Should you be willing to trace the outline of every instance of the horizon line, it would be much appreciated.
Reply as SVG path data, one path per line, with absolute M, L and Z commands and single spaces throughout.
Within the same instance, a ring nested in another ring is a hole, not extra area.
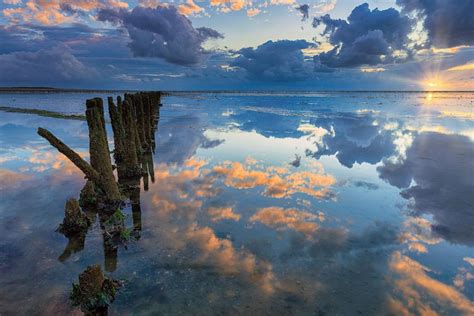
M 17 87 L 0 87 L 0 93 L 17 93 L 21 92 L 32 93 L 36 92 L 51 93 L 63 93 L 67 92 L 76 93 L 91 93 L 96 92 L 101 93 L 150 91 L 158 91 L 166 94 L 183 93 L 279 93 L 289 93 L 287 92 L 296 93 L 352 93 L 356 92 L 365 93 L 369 92 L 386 93 L 474 93 L 474 90 L 362 90 L 294 90 L 272 89 L 260 89 L 252 90 L 246 89 L 238 90 L 220 89 L 216 90 L 210 89 L 183 90 L 167 89 L 160 90 L 158 89 L 96 89 L 72 88 L 63 88 L 47 87 L 33 86 L 31 87 L 19 86 Z

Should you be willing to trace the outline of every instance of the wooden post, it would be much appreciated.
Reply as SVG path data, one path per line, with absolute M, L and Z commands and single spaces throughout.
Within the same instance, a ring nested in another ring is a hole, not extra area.
M 63 154 L 75 165 L 85 174 L 86 178 L 96 183 L 104 190 L 101 184 L 101 179 L 98 172 L 86 161 L 73 150 L 69 147 L 47 130 L 39 127 L 37 132 L 40 136 L 44 138 L 54 147 Z
M 86 100 L 87 111 L 86 109 L 86 114 L 89 130 L 89 145 L 91 166 L 99 173 L 102 185 L 108 199 L 112 201 L 118 201 L 122 199 L 114 176 L 113 171 L 105 126 L 105 121 L 104 117 L 103 104 L 100 98 Z
M 124 147 L 126 168 L 128 173 L 132 172 L 133 173 L 139 168 L 139 164 L 138 160 L 137 151 L 138 151 L 136 141 L 137 138 L 136 133 L 134 111 L 130 103 L 130 99 L 128 98 L 122 103 L 122 118 L 125 135 Z

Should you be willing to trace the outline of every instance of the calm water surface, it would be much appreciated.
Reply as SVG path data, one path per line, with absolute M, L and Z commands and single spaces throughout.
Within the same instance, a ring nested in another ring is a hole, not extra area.
M 0 315 L 45 315 L 82 314 L 68 301 L 71 285 L 88 265 L 100 263 L 109 276 L 125 281 L 108 313 L 114 315 L 238 314 L 249 315 L 406 315 L 474 315 L 474 93 L 307 93 L 301 94 L 185 93 L 164 98 L 156 135 L 156 152 L 154 156 L 154 182 L 141 195 L 141 212 L 137 218 L 126 208 L 127 224 L 140 232 L 140 239 L 119 248 L 116 256 L 104 252 L 100 224 L 94 222 L 83 247 L 68 246 L 68 239 L 54 231 L 62 220 L 66 199 L 77 198 L 85 182 L 83 174 L 35 133 L 38 126 L 48 128 L 66 143 L 88 157 L 88 131 L 86 122 L 47 118 L 26 114 L 0 113 Z M 83 113 L 88 94 L 0 94 L 0 106 L 47 109 L 68 113 Z

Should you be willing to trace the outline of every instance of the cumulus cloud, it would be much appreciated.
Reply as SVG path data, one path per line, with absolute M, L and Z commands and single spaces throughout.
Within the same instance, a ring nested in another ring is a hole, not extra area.
M 439 0 L 435 1 L 429 0 L 397 0 L 397 4 L 402 7 L 403 11 L 407 13 L 416 14 L 418 19 L 423 21 L 423 25 L 428 34 L 428 43 L 441 48 L 458 46 L 463 45 L 474 45 L 474 20 L 471 13 L 474 12 L 474 1 L 465 1 Z
M 270 81 L 294 81 L 307 79 L 311 72 L 311 69 L 303 54 L 302 50 L 315 45 L 304 40 L 281 40 L 279 41 L 269 41 L 255 48 L 249 47 L 241 49 L 235 53 L 239 56 L 231 63 L 231 66 L 245 69 L 249 78 L 252 79 Z
M 302 193 L 320 199 L 328 199 L 334 197 L 334 194 L 330 191 L 330 187 L 336 182 L 333 176 L 325 174 L 324 170 L 320 170 L 320 173 L 305 171 L 290 173 L 288 169 L 284 168 L 269 168 L 258 170 L 258 166 L 246 165 L 239 162 L 226 162 L 213 168 L 212 175 L 214 177 L 224 178 L 224 185 L 238 189 L 247 189 L 259 187 L 264 187 L 263 195 L 278 198 L 287 198 L 297 193 Z
M 224 220 L 230 220 L 239 221 L 241 217 L 241 215 L 234 212 L 232 207 L 227 206 L 225 207 L 211 207 L 208 209 L 208 213 L 211 217 L 211 221 L 216 222 Z
M 244 111 L 230 114 L 230 118 L 239 125 L 239 129 L 245 131 L 254 131 L 266 137 L 274 137 L 279 138 L 292 137 L 297 138 L 302 136 L 305 134 L 297 129 L 301 125 L 300 118 L 297 117 L 274 112 L 269 112 L 259 107 L 246 107 Z
M 358 114 L 345 113 L 341 114 L 332 118 L 312 119 L 311 123 L 318 127 L 331 132 L 323 135 L 321 142 L 315 142 L 316 149 L 307 149 L 306 154 L 318 159 L 322 156 L 331 155 L 335 155 L 339 162 L 343 165 L 350 168 L 356 163 L 366 163 L 375 164 L 394 153 L 396 149 L 394 142 L 395 138 L 392 131 L 384 129 L 378 124 L 373 124 L 376 119 L 373 114 L 356 113 Z
M 241 10 L 247 6 L 252 4 L 250 0 L 210 0 L 210 5 L 213 6 L 219 7 L 219 11 L 226 13 L 232 11 L 237 11 Z
M 394 284 L 396 291 L 396 296 L 390 298 L 389 302 L 393 313 L 399 315 L 423 314 L 428 315 L 436 315 L 435 310 L 442 310 L 449 314 L 455 314 L 472 315 L 474 312 L 474 303 L 461 292 L 454 287 L 443 283 L 431 277 L 429 273 L 430 269 L 398 251 L 391 256 L 389 264 L 390 268 L 394 275 Z
M 406 151 L 406 159 L 397 162 L 385 161 L 383 166 L 378 168 L 380 177 L 396 187 L 403 189 L 401 196 L 414 202 L 411 206 L 416 215 L 429 214 L 433 216 L 434 222 L 431 227 L 432 231 L 437 235 L 453 243 L 468 245 L 474 245 L 474 214 L 472 206 L 474 205 L 474 183 L 472 179 L 472 173 L 465 170 L 474 170 L 474 144 L 469 137 L 458 135 L 450 135 L 432 132 L 420 133 L 414 140 L 412 146 Z M 416 184 L 412 185 L 413 180 Z
M 219 190 L 214 184 L 214 179 L 207 176 L 208 172 L 205 161 L 190 158 L 181 165 L 160 163 L 155 168 L 155 179 L 161 186 L 150 187 L 150 193 L 144 201 L 157 211 L 152 214 L 154 224 L 150 228 L 150 237 L 143 242 L 150 244 L 145 249 L 153 249 L 152 253 L 156 255 L 156 247 L 152 246 L 158 239 L 161 245 L 165 245 L 166 249 L 173 252 L 183 251 L 188 254 L 187 258 L 188 262 L 203 264 L 210 267 L 220 274 L 238 276 L 243 280 L 257 285 L 259 289 L 268 292 L 273 292 L 274 277 L 271 266 L 246 250 L 233 244 L 231 240 L 220 237 L 211 227 L 198 225 L 198 217 L 204 201 L 219 194 Z M 238 220 L 240 215 L 233 213 L 232 208 L 222 207 L 209 208 L 210 215 L 217 220 L 228 219 Z
M 322 35 L 328 36 L 330 44 L 335 47 L 331 50 L 315 56 L 314 60 L 317 67 L 316 70 L 320 69 L 325 70 L 326 68 L 353 67 L 368 65 L 387 64 L 405 60 L 411 56 L 410 52 L 407 47 L 409 40 L 408 36 L 412 29 L 414 22 L 393 8 L 382 10 L 375 9 L 371 11 L 367 3 L 358 6 L 352 11 L 347 20 L 334 19 L 327 15 L 314 18 L 312 26 L 317 27 L 321 25 L 325 26 Z
M 34 52 L 16 52 L 0 55 L 0 73 L 2 74 L 0 82 L 13 85 L 24 83 L 48 84 L 55 83 L 60 83 L 87 79 L 98 75 L 96 71 L 86 66 L 74 56 L 72 54 L 69 49 L 63 46 L 58 46 L 50 49 L 44 49 Z
M 194 155 L 199 148 L 207 148 L 205 149 L 216 147 L 223 143 L 223 140 L 210 139 L 204 135 L 206 128 L 205 122 L 197 116 L 193 115 L 182 115 L 160 123 L 160 131 L 156 141 L 157 145 L 156 151 L 157 153 L 156 158 L 158 162 L 175 163 L 181 164 L 182 163 Z M 195 131 L 190 134 L 188 129 L 183 129 L 183 125 L 193 129 Z
M 215 39 L 222 38 L 223 35 L 212 29 L 204 27 L 198 28 L 194 28 L 191 21 L 179 12 L 176 7 L 170 5 L 168 6 L 161 6 L 154 8 L 147 8 L 139 6 L 135 7 L 132 11 L 107 9 L 100 10 L 98 16 L 98 20 L 103 21 L 108 21 L 123 26 L 127 31 L 131 41 L 128 45 L 135 57 L 154 57 L 161 58 L 171 63 L 181 65 L 193 65 L 201 62 L 208 53 L 202 46 L 204 42 L 210 39 Z
M 318 219 L 324 219 L 324 214 L 315 214 L 294 209 L 286 209 L 279 207 L 266 207 L 258 210 L 249 220 L 253 222 L 260 222 L 269 227 L 279 230 L 286 230 L 291 229 L 303 234 L 310 238 L 313 233 L 317 230 L 318 226 L 314 221 Z
M 7 169 L 0 169 L 0 192 L 5 193 L 10 190 L 14 190 L 18 188 L 22 182 L 26 181 L 31 179 L 31 176 L 27 174 L 15 172 Z
M 199 13 L 204 11 L 204 9 L 198 5 L 192 0 L 188 0 L 186 3 L 182 4 L 181 3 L 178 7 L 179 12 L 184 15 L 187 16 Z
M 54 25 L 66 23 L 70 23 L 76 21 L 78 16 L 103 8 L 127 8 L 129 3 L 118 0 L 53 0 L 49 1 L 37 0 L 31 0 L 18 7 L 12 8 L 6 8 L 2 11 L 5 17 L 11 21 L 17 23 L 21 21 L 27 22 L 34 21 L 41 24 L 48 25 Z M 11 1 L 7 4 L 22 4 L 21 1 Z

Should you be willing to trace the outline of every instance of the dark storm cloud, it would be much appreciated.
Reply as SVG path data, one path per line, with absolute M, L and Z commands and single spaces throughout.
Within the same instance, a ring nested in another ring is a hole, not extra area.
M 309 6 L 308 4 L 304 4 L 296 7 L 296 8 L 302 16 L 302 21 L 304 21 L 308 19 L 309 17 Z
M 423 21 L 424 27 L 428 34 L 428 43 L 440 48 L 464 45 L 474 45 L 474 20 L 473 16 L 474 8 L 474 1 L 468 0 L 397 0 L 397 4 L 402 7 L 403 12 L 416 14 L 419 19 Z
M 241 49 L 235 53 L 239 55 L 230 65 L 245 69 L 250 79 L 269 81 L 294 81 L 307 79 L 310 75 L 311 69 L 304 57 L 302 50 L 315 45 L 304 40 L 281 40 L 279 41 L 269 41 L 255 48 L 249 47 Z
M 420 133 L 406 153 L 406 159 L 397 163 L 385 161 L 383 166 L 378 168 L 381 178 L 387 181 L 392 185 L 402 189 L 401 195 L 405 198 L 413 201 L 412 207 L 415 215 L 432 214 L 435 223 L 432 227 L 434 232 L 450 242 L 472 246 L 474 242 L 474 164 L 474 142 L 467 137 L 459 135 L 449 135 L 437 133 Z M 409 185 L 414 181 L 415 185 Z
M 123 10 L 103 9 L 99 11 L 98 20 L 103 21 L 108 21 L 113 23 L 122 25 L 128 32 L 131 41 L 128 45 L 135 57 L 155 57 L 162 58 L 171 63 L 181 65 L 191 65 L 200 63 L 209 52 L 205 50 L 202 46 L 205 41 L 209 39 L 215 39 L 224 37 L 219 33 L 211 28 L 194 28 L 190 20 L 183 15 L 179 13 L 176 7 L 170 5 L 166 7 L 162 6 L 154 8 L 146 8 L 138 6 L 131 11 Z
M 44 49 L 34 52 L 16 52 L 0 55 L 0 72 L 1 74 L 0 83 L 9 85 L 30 84 L 34 83 L 39 85 L 77 81 L 88 79 L 94 76 L 99 76 L 96 72 L 86 66 L 75 57 L 67 47 L 63 46 L 58 46 L 50 49 Z
M 327 68 L 354 67 L 365 65 L 372 65 L 393 63 L 405 60 L 410 57 L 410 52 L 407 48 L 408 40 L 408 35 L 411 31 L 413 26 L 413 21 L 396 10 L 392 8 L 381 10 L 376 9 L 370 10 L 368 4 L 363 4 L 353 9 L 347 20 L 333 19 L 328 15 L 314 18 L 313 22 L 313 26 L 325 25 L 322 35 L 329 36 L 329 41 L 335 48 L 314 57 L 317 70 L 327 71 Z M 407 56 L 400 58 L 396 56 L 395 50 L 402 50 L 406 52 Z
M 318 159 L 322 156 L 331 155 L 335 155 L 340 163 L 350 169 L 356 163 L 366 163 L 375 164 L 379 162 L 384 158 L 393 154 L 395 150 L 394 137 L 391 131 L 385 130 L 379 125 L 373 125 L 375 118 L 371 115 L 362 115 L 348 113 L 344 113 L 333 118 L 324 118 L 311 120 L 311 123 L 332 132 L 324 136 L 321 143 L 316 144 L 316 150 L 306 150 L 307 156 L 312 156 Z
M 5 45 L 0 45 L 0 53 L 9 53 L 21 51 L 27 51 L 34 52 L 43 49 L 49 49 L 56 46 L 66 46 L 71 48 L 72 53 L 76 56 L 97 58 L 98 57 L 130 57 L 129 50 L 124 43 L 126 40 L 122 34 L 116 30 L 93 28 L 83 24 L 76 23 L 68 26 L 48 26 L 25 24 L 12 27 L 8 27 L 0 26 L 0 42 Z
M 21 51 L 36 51 L 43 48 L 51 48 L 52 46 L 56 46 L 60 43 L 49 41 L 42 36 L 37 35 L 42 35 L 41 31 L 37 31 L 33 28 L 28 25 L 20 25 L 6 26 L 0 25 L 0 54 L 3 54 Z

